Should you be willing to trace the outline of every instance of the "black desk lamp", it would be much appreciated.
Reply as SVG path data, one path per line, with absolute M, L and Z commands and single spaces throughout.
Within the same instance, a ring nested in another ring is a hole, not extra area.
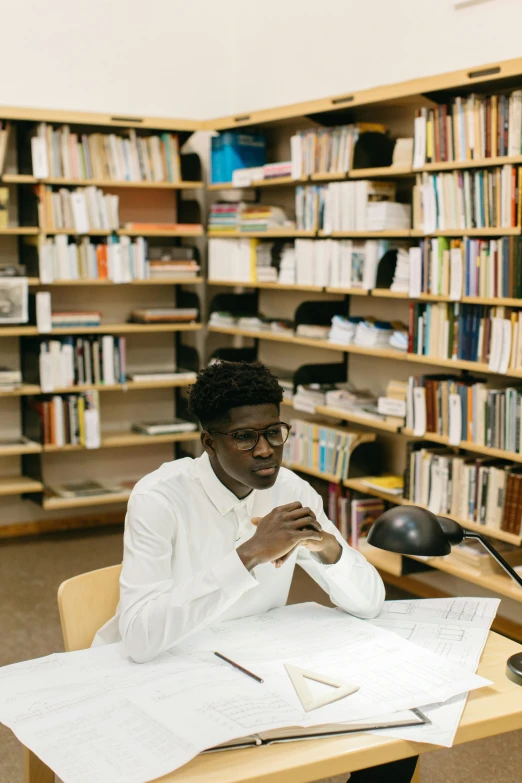
M 467 530 L 452 519 L 435 515 L 426 509 L 415 506 L 398 506 L 389 509 L 378 517 L 368 534 L 367 543 L 375 547 L 388 551 L 406 555 L 423 556 L 444 556 L 449 554 L 452 546 L 468 539 L 478 540 L 487 551 L 516 583 L 522 588 L 522 577 L 516 572 L 481 534 Z M 516 653 L 507 660 L 506 676 L 515 683 L 522 686 L 522 653 Z

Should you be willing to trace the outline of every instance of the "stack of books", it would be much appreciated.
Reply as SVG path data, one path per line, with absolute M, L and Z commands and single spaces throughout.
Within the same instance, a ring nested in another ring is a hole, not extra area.
M 397 259 L 392 282 L 390 288 L 391 291 L 398 293 L 408 293 L 410 281 L 410 263 L 411 255 L 409 251 L 401 247 L 397 251 Z
M 391 201 L 385 201 L 381 202 L 371 203 L 367 204 L 366 219 L 366 230 L 371 231 L 398 230 L 405 230 L 411 228 L 412 220 L 412 210 L 411 205 L 399 203 Z
M 152 436 L 154 435 L 173 434 L 196 431 L 198 426 L 193 422 L 178 418 L 165 422 L 138 422 L 132 425 L 132 430 L 139 433 Z
M 267 180 L 275 179 L 284 177 L 288 177 L 292 175 L 292 161 L 288 161 L 286 162 L 280 162 L 265 164 L 262 168 L 262 179 Z
M 360 319 L 357 324 L 355 333 L 354 344 L 363 347 L 389 347 L 389 342 L 394 330 L 393 324 L 383 321 L 378 321 L 372 318 Z
M 198 316 L 198 308 L 158 308 L 136 309 L 131 312 L 130 320 L 134 322 L 147 324 L 162 323 L 187 323 L 196 321 Z
M 273 375 L 277 378 L 280 385 L 283 389 L 284 397 L 283 396 L 284 402 L 291 402 L 294 396 L 294 376 L 293 372 L 283 368 L 271 366 L 269 369 Z
M 38 358 L 39 381 L 43 392 L 51 392 L 58 388 L 67 388 L 79 385 L 112 385 L 126 382 L 126 338 L 105 335 L 100 337 L 67 337 L 51 340 L 45 340 L 40 343 L 40 352 Z
M 146 264 L 146 274 L 149 279 L 170 279 L 175 280 L 179 278 L 196 278 L 201 268 L 195 259 L 195 248 L 191 247 L 178 247 L 172 246 L 160 247 L 150 246 L 148 252 L 148 260 Z
M 339 480 L 345 480 L 348 476 L 351 452 L 353 444 L 357 437 L 356 433 L 311 423 L 299 419 L 295 419 L 290 422 L 292 426 L 289 439 L 285 445 L 284 458 L 286 462 L 291 464 L 293 468 L 299 470 L 299 466 L 321 473 L 333 474 Z
M 278 272 L 277 268 L 274 264 L 272 255 L 273 247 L 272 243 L 263 242 L 256 245 L 256 282 L 277 282 L 278 278 Z
M 404 497 L 416 504 L 425 506 L 436 514 L 473 522 L 484 526 L 519 534 L 521 530 L 522 500 L 522 467 L 497 460 L 456 455 L 447 448 L 428 446 L 423 440 L 409 443 L 404 484 Z
M 332 324 L 329 332 L 328 339 L 331 342 L 337 343 L 341 345 L 349 345 L 353 343 L 355 338 L 357 325 L 362 319 L 357 317 L 346 317 L 339 315 L 335 315 L 332 319 Z
M 310 413 L 315 413 L 316 407 L 325 405 L 326 401 L 326 394 L 335 387 L 329 384 L 312 383 L 307 385 L 299 384 L 293 397 L 293 407 L 298 410 Z
M 90 448 L 99 448 L 101 443 L 100 432 L 99 399 L 98 391 L 87 391 L 82 393 L 64 396 L 56 395 L 49 399 L 29 398 L 26 402 L 24 414 L 24 424 L 25 434 L 38 443 L 60 447 L 68 445 Z
M 331 390 L 326 393 L 325 400 L 326 406 L 367 418 L 379 420 L 383 417 L 378 416 L 376 405 L 377 401 L 373 393 L 368 390 L 360 390 L 349 384 Z
M 286 223 L 287 219 L 284 210 L 279 207 L 257 204 L 258 205 L 245 207 L 242 211 L 239 218 L 239 230 L 243 232 L 261 232 L 281 227 Z
M 237 325 L 237 317 L 230 312 L 226 311 L 214 311 L 210 314 L 209 321 L 209 326 L 224 327 L 232 327 Z
M 299 324 L 296 329 L 296 335 L 310 339 L 327 340 L 331 327 L 314 324 Z
M 258 239 L 239 239 L 235 240 L 214 238 L 209 238 L 208 243 L 208 272 L 209 280 L 216 280 L 246 282 L 254 282 L 256 278 L 256 251 Z
M 176 134 L 164 133 L 160 135 L 137 135 L 135 129 L 130 129 L 125 136 L 99 133 L 71 133 L 68 124 L 57 128 L 40 122 L 31 140 L 31 148 L 34 176 L 38 178 L 93 179 L 120 181 L 167 181 L 176 182 L 180 180 L 179 142 Z
M 315 174 L 347 173 L 353 166 L 353 160 L 355 145 L 360 135 L 367 131 L 371 131 L 385 134 L 386 130 L 384 126 L 377 124 L 361 123 L 356 125 L 347 125 L 330 128 L 312 129 L 299 132 L 291 137 L 292 174 L 293 178 L 298 179 Z
M 285 244 L 281 252 L 279 267 L 278 282 L 283 285 L 292 285 L 296 283 L 296 250 L 293 244 Z
M 55 485 L 46 487 L 47 492 L 55 497 L 68 498 L 96 497 L 120 493 L 129 487 L 123 486 L 128 482 L 124 482 L 120 485 L 110 485 L 94 480 L 82 480 L 60 485 Z
M 84 328 L 100 326 L 102 313 L 98 311 L 53 311 L 51 317 L 52 328 L 71 328 L 80 327 Z
M 104 194 L 103 191 L 93 186 L 78 188 L 74 191 L 64 188 L 54 191 L 51 186 L 39 186 L 39 218 L 40 224 L 46 231 L 67 230 L 73 233 L 87 233 L 91 231 L 104 231 L 109 232 L 118 230 L 120 226 L 119 217 L 119 196 L 112 194 Z
M 22 383 L 22 375 L 21 370 L 12 369 L 4 366 L 0 366 L 0 394 L 13 391 L 20 387 Z
M 505 165 L 497 168 L 467 170 L 448 173 L 423 174 L 423 185 L 415 185 L 414 204 L 414 227 L 422 230 L 426 233 L 432 233 L 437 230 L 484 228 L 507 228 L 519 226 L 521 205 L 519 198 L 521 170 L 511 165 Z
M 107 241 L 95 244 L 86 236 L 80 241 L 74 242 L 64 235 L 45 238 L 39 246 L 39 264 L 40 278 L 43 283 L 49 283 L 59 280 L 109 280 L 116 283 L 130 282 L 135 279 L 145 279 L 149 274 L 149 266 L 147 262 L 147 242 L 140 236 L 132 242 L 129 237 L 109 237 Z
M 463 97 L 457 96 L 450 103 L 439 105 L 432 109 L 423 108 L 419 111 L 414 124 L 415 138 L 414 142 L 415 156 L 415 167 L 421 167 L 427 162 L 436 162 L 478 160 L 491 157 L 514 156 L 520 155 L 522 151 L 522 90 L 517 90 L 509 94 L 487 96 L 474 94 Z
M 212 204 L 210 208 L 208 222 L 208 230 L 234 232 L 238 230 L 242 211 L 246 208 L 245 202 L 224 201 L 217 201 Z
M 407 414 L 407 401 L 409 386 L 407 382 L 395 380 L 388 380 L 385 396 L 378 397 L 377 408 L 379 413 L 384 416 L 386 422 L 395 426 L 400 427 L 404 426 Z

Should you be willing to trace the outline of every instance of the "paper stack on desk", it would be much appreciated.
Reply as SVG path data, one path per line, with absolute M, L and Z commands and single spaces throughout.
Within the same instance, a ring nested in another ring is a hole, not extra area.
M 450 660 L 382 628 L 338 611 L 310 603 L 276 609 L 264 614 L 216 624 L 188 638 L 184 644 L 146 664 L 136 664 L 126 658 L 121 644 L 103 646 L 73 653 L 59 654 L 0 668 L 0 719 L 66 783 L 144 783 L 182 766 L 201 751 L 239 737 L 286 727 L 302 727 L 359 720 L 446 701 L 490 682 Z M 359 690 L 348 697 L 306 713 L 284 668 L 286 663 L 359 685 Z M 218 650 L 265 680 L 261 685 L 216 658 L 211 651 Z

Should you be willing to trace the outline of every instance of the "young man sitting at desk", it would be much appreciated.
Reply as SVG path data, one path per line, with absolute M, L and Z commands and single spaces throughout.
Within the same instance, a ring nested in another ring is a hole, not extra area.
M 123 564 L 120 582 L 120 602 L 116 616 L 99 631 L 93 644 L 123 641 L 126 651 L 135 662 L 146 662 L 213 622 L 261 613 L 286 604 L 296 562 L 327 592 L 332 602 L 345 611 L 364 619 L 378 615 L 384 600 L 384 585 L 376 570 L 358 552 L 349 547 L 325 515 L 321 499 L 306 481 L 281 465 L 289 427 L 279 419 L 283 391 L 276 378 L 261 364 L 223 362 L 212 365 L 200 374 L 190 393 L 190 410 L 201 422 L 204 454 L 196 459 L 186 458 L 166 463 L 137 483 L 129 501 L 125 527 Z

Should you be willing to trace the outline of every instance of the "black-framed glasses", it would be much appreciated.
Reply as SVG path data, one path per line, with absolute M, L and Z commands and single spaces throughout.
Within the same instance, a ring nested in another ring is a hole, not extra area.
M 262 430 L 258 430 L 251 428 L 242 429 L 230 432 L 226 432 L 214 430 L 208 430 L 208 432 L 230 436 L 234 438 L 236 446 L 240 450 L 251 450 L 257 445 L 260 435 L 264 435 L 269 444 L 273 447 L 280 447 L 287 441 L 290 431 L 291 425 L 281 422 Z

